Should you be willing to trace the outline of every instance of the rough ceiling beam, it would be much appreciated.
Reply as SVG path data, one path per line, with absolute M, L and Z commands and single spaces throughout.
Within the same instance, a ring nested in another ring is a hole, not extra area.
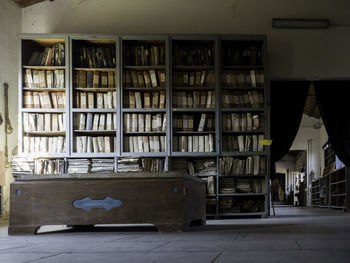
M 13 0 L 16 4 L 23 8 L 26 7 L 30 6 L 37 3 L 45 1 L 46 0 Z

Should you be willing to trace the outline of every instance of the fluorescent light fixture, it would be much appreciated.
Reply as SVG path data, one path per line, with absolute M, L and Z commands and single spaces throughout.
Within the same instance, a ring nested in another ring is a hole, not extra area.
M 329 26 L 329 19 L 308 19 L 288 18 L 273 18 L 272 23 L 272 27 L 277 28 L 290 28 L 311 29 L 321 29 L 328 28 Z

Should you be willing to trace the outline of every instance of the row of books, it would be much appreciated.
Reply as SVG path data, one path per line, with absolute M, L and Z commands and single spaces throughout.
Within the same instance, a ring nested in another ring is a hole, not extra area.
M 266 158 L 262 156 L 250 156 L 242 159 L 231 157 L 223 157 L 219 159 L 219 174 L 222 175 L 226 176 L 233 175 L 264 175 L 266 172 Z
M 141 71 L 129 70 L 125 70 L 123 73 L 123 81 L 124 87 L 132 87 L 137 88 L 135 87 L 144 88 L 148 88 L 165 87 L 166 83 L 166 75 L 164 70 L 155 70 Z
M 165 65 L 165 44 L 161 44 L 133 43 L 127 43 L 129 44 L 124 43 L 124 47 L 123 51 L 125 60 L 124 61 L 124 65 L 143 66 L 154 66 Z
M 45 47 L 42 51 L 34 51 L 31 56 L 28 62 L 29 67 L 30 66 L 64 66 L 65 64 L 65 45 L 62 43 L 58 43 L 54 45 L 49 47 Z
M 194 176 L 197 175 L 216 175 L 217 168 L 216 165 L 216 159 L 211 158 L 201 159 L 203 158 L 199 159 L 188 160 L 188 170 L 189 174 Z
M 252 91 L 236 91 L 224 90 L 222 93 L 222 107 L 225 108 L 263 108 L 264 106 L 264 97 L 263 92 L 257 91 L 256 90 Z
M 132 114 L 124 114 L 123 124 L 124 128 L 124 132 L 146 132 L 159 131 L 166 132 L 166 114 L 160 114 L 162 113 L 154 114 L 138 114 L 134 113 Z
M 23 115 L 23 131 L 25 132 L 40 131 L 65 131 L 65 113 L 60 114 L 44 113 L 30 113 L 24 112 Z
M 213 131 L 215 128 L 215 121 L 214 116 L 215 115 L 211 114 L 201 113 L 203 114 L 193 114 L 173 115 L 173 130 L 174 132 L 179 131 L 196 131 L 200 132 L 205 131 Z
M 173 86 L 182 87 L 214 87 L 215 85 L 215 71 L 211 70 L 207 71 L 174 71 L 173 74 Z
M 51 153 L 65 153 L 66 151 L 66 138 L 62 136 L 50 137 L 37 137 L 23 136 L 23 153 L 40 153 L 44 154 Z
M 262 70 L 239 71 L 227 70 L 223 70 L 222 73 L 222 86 L 225 87 L 233 87 L 237 88 L 246 87 L 253 87 L 251 88 L 259 87 L 263 87 L 264 85 L 264 71 Z
M 113 92 L 75 92 L 75 102 L 76 108 L 88 108 L 92 109 L 96 108 L 103 109 L 113 109 L 117 108 L 117 95 L 115 91 Z
M 73 84 L 75 88 L 116 88 L 116 76 L 114 71 L 102 72 L 97 71 L 93 71 L 75 70 L 74 73 L 73 80 Z
M 92 68 L 112 68 L 116 66 L 116 55 L 115 46 L 106 46 L 105 47 L 99 46 L 80 47 L 76 49 L 73 49 L 73 53 L 74 63 L 75 67 Z
M 37 108 L 50 109 L 54 108 L 57 109 L 61 109 L 65 108 L 65 104 L 66 100 L 65 96 L 65 92 L 39 92 L 25 91 L 23 95 L 24 95 L 23 100 L 24 98 L 23 107 L 26 108 Z
M 219 194 L 225 194 L 244 193 L 265 193 L 266 191 L 266 183 L 265 179 L 257 178 L 234 178 L 230 177 L 232 178 L 221 178 L 220 177 L 218 191 L 219 189 Z
M 263 59 L 262 46 L 260 45 L 254 45 L 246 46 L 248 45 L 237 46 L 231 45 L 233 46 L 224 46 L 222 51 L 223 59 L 224 66 L 262 66 L 263 64 Z
M 127 108 L 165 108 L 165 90 L 162 90 L 158 92 L 135 92 L 131 91 L 127 92 L 124 92 L 124 107 Z
M 124 143 L 123 141 L 124 152 L 166 152 L 166 136 L 124 136 Z
M 183 92 L 173 92 L 172 97 L 172 104 L 174 108 L 215 108 L 215 91 L 199 91 L 187 92 L 181 91 Z
M 74 117 L 74 128 L 75 130 L 84 131 L 91 131 L 89 130 L 97 131 L 101 131 L 110 130 L 108 131 L 116 130 L 116 113 L 77 113 Z
M 175 44 L 174 49 L 173 60 L 177 66 L 214 66 L 214 45 L 202 45 L 187 43 L 185 44 Z
M 239 132 L 243 131 L 263 131 L 264 129 L 264 114 L 240 113 L 223 113 L 222 124 L 222 129 L 224 132 L 227 131 Z
M 65 87 L 65 75 L 64 70 L 36 70 L 26 69 L 24 75 L 24 84 L 25 88 L 57 88 L 64 89 Z
M 35 159 L 34 162 L 34 174 L 63 174 L 65 171 L 65 164 L 63 159 Z
M 213 152 L 215 151 L 215 147 L 214 134 L 208 134 L 210 135 L 198 136 L 173 136 L 173 152 Z
M 91 136 L 76 136 L 75 139 L 75 152 L 80 153 L 108 153 L 115 152 L 117 147 L 115 138 L 111 136 L 99 136 L 95 137 Z
M 260 144 L 259 141 L 264 139 L 264 135 L 241 135 L 237 136 L 223 136 L 222 139 L 222 151 L 225 152 L 233 152 L 237 151 L 242 152 L 247 152 L 251 151 L 258 152 L 265 150 L 264 149 L 263 145 Z
M 149 172 L 164 172 L 165 168 L 165 159 L 163 158 L 145 158 L 131 157 L 129 158 L 118 158 L 118 172 L 138 172 L 142 171 Z

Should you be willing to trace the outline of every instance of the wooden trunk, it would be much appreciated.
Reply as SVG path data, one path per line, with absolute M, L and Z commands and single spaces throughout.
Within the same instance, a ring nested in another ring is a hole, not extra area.
M 46 177 L 24 176 L 11 184 L 10 197 L 10 219 L 8 231 L 9 235 L 22 234 L 34 234 L 41 225 L 78 225 L 150 223 L 155 225 L 161 231 L 188 231 L 191 222 L 197 221 L 204 225 L 206 216 L 205 205 L 205 186 L 199 179 L 186 176 L 180 176 L 174 173 L 157 175 L 153 173 L 147 176 L 138 172 L 126 175 L 110 176 L 80 178 L 74 175 L 64 179 L 57 176 Z

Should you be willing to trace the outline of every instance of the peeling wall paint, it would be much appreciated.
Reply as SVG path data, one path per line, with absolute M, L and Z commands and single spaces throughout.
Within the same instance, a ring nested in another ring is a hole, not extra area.
M 18 60 L 17 39 L 17 35 L 20 31 L 21 27 L 21 10 L 12 0 L 0 0 L 0 61 L 0 111 L 4 118 L 4 90 L 3 85 L 6 81 L 9 85 L 9 111 L 11 123 L 14 130 L 13 134 L 8 135 L 8 141 L 9 157 L 11 158 L 11 153 L 17 144 L 17 119 L 18 109 L 17 96 L 18 92 L 17 71 Z M 2 206 L 3 218 L 8 218 L 9 210 L 9 186 L 12 181 L 12 174 L 10 168 L 6 168 L 5 177 L 5 185 L 3 188 L 3 199 Z M 0 127 L 0 151 L 4 151 L 5 136 L 5 132 L 4 130 L 5 126 L 3 123 Z

